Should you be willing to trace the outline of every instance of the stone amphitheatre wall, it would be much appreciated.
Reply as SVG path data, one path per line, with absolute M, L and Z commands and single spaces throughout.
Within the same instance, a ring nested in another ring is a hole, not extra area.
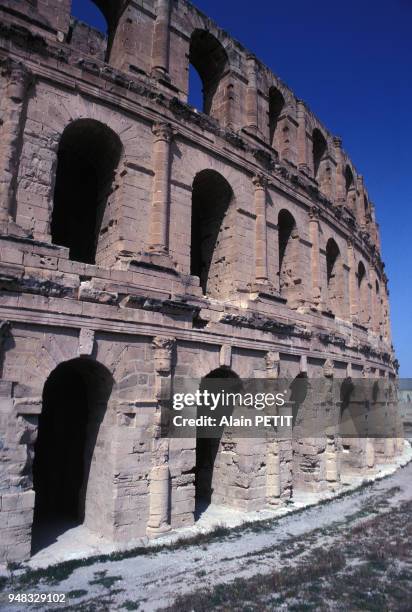
M 45 491 L 57 474 L 46 465 L 55 462 L 65 491 L 75 495 L 80 522 L 119 542 L 190 525 L 195 521 L 196 475 L 199 471 L 196 439 L 168 440 L 159 434 L 159 413 L 165 391 L 177 377 L 202 378 L 215 371 L 246 377 L 320 377 L 345 380 L 351 377 L 396 378 L 397 364 L 391 345 L 387 280 L 382 261 L 375 211 L 364 182 L 343 149 L 341 139 L 331 134 L 300 99 L 251 53 L 190 4 L 182 0 L 94 1 L 108 21 L 108 37 L 71 18 L 71 0 L 0 0 L 0 305 L 1 309 L 0 498 L 0 561 L 23 560 L 30 555 L 33 525 L 47 503 Z M 390 439 L 383 443 L 364 440 L 343 450 L 338 435 L 303 441 L 294 447 L 289 441 L 221 440 L 211 472 L 212 501 L 246 511 L 287 500 L 296 488 L 318 491 L 339 485 L 345 464 L 364 472 L 400 453 L 400 427 L 392 404 L 387 397 Z M 189 63 L 196 69 L 203 83 L 203 113 L 188 105 Z M 82 456 L 82 483 L 76 488 L 72 474 L 64 485 L 68 463 Z M 331 398 L 332 410 L 341 410 L 339 398 Z

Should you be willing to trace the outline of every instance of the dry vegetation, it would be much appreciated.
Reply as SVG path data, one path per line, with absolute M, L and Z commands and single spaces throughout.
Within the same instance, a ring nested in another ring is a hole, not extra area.
M 389 502 L 383 496 L 373 509 L 363 508 L 343 524 L 339 524 L 340 532 L 337 539 L 336 525 L 310 533 L 305 541 L 299 540 L 293 541 L 279 555 L 285 562 L 282 568 L 266 574 L 257 574 L 251 579 L 238 579 L 232 582 L 179 597 L 172 606 L 166 608 L 167 612 L 242 611 L 286 610 L 295 612 L 332 610 L 384 612 L 388 611 L 410 612 L 412 596 L 412 502 L 408 501 L 396 509 L 381 513 Z M 313 546 L 319 540 L 319 536 L 329 543 L 323 546 Z M 370 518 L 363 518 L 371 513 L 376 515 Z M 278 551 L 272 550 L 274 558 Z
M 376 491 L 373 486 L 351 512 L 330 522 L 325 526 L 310 530 L 300 536 L 289 534 L 283 543 L 272 539 L 272 544 L 242 553 L 237 545 L 243 534 L 254 532 L 260 534 L 271 528 L 276 521 L 263 521 L 234 529 L 218 528 L 214 532 L 175 543 L 169 550 L 172 563 L 173 551 L 197 548 L 199 555 L 217 542 L 231 541 L 233 545 L 231 557 L 220 557 L 221 568 L 230 567 L 234 558 L 238 564 L 239 570 L 252 569 L 248 578 L 239 577 L 224 584 L 208 585 L 209 575 L 205 565 L 193 570 L 200 585 L 206 585 L 195 591 L 179 595 L 163 612 L 240 612 L 283 611 L 291 612 L 316 611 L 331 611 L 410 612 L 412 596 L 412 499 L 399 504 L 396 500 L 403 488 L 390 485 L 386 490 Z M 143 559 L 166 551 L 166 547 L 160 545 L 151 549 L 140 549 L 82 560 L 71 561 L 42 570 L 28 571 L 16 567 L 8 579 L 3 578 L 0 588 L 4 598 L 7 591 L 51 590 L 64 592 L 64 584 L 71 575 L 79 571 L 76 588 L 67 589 L 67 603 L 61 609 L 79 612 L 103 612 L 117 610 L 154 610 L 140 585 L 122 577 L 122 566 L 111 567 L 110 563 L 114 561 L 141 563 Z M 92 568 L 91 577 L 81 581 L 81 571 Z M 223 569 L 218 580 L 230 580 L 236 573 L 229 575 Z M 107 562 L 107 568 L 99 571 L 93 566 Z M 304 511 L 297 511 L 296 518 L 303 517 Z M 32 609 L 43 609 L 33 605 Z

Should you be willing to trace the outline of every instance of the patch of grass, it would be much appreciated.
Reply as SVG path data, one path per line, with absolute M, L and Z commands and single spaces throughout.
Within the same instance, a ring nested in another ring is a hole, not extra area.
M 318 561 L 310 563 L 306 561 L 294 568 L 287 568 L 262 575 L 258 574 L 250 579 L 236 579 L 231 583 L 223 585 L 218 585 L 212 589 L 202 589 L 189 594 L 179 596 L 171 606 L 164 609 L 168 612 L 205 612 L 219 606 L 229 610 L 245 610 L 245 601 L 251 610 L 262 610 L 260 601 L 276 592 L 286 591 L 285 596 L 294 596 L 303 583 L 314 581 L 322 576 L 337 572 L 345 567 L 345 558 L 339 551 L 318 549 L 313 552 L 313 557 Z
M 354 496 L 375 484 L 373 481 L 368 481 L 353 490 L 345 491 L 330 499 L 323 500 L 316 505 L 305 508 L 293 509 L 289 514 L 285 516 L 248 522 L 233 528 L 219 526 L 214 530 L 205 534 L 200 534 L 187 538 L 180 538 L 171 544 L 159 544 L 148 547 L 141 546 L 125 551 L 99 555 L 86 558 L 67 561 L 42 569 L 24 571 L 25 565 L 12 563 L 7 566 L 12 573 L 10 578 L 0 577 L 0 592 L 10 588 L 24 590 L 48 585 L 55 586 L 67 579 L 75 570 L 96 564 L 117 561 L 146 556 L 152 556 L 164 551 L 184 549 L 196 546 L 207 549 L 208 545 L 223 539 L 235 539 L 246 533 L 258 533 L 270 530 L 287 518 L 299 515 L 317 507 L 332 504 L 337 500 L 350 496 Z M 348 517 L 343 521 L 338 521 L 328 527 L 312 531 L 305 540 L 304 544 L 308 546 L 319 534 L 329 537 L 335 537 L 337 530 L 349 528 L 351 522 L 371 515 L 375 511 L 366 505 L 361 510 Z M 384 499 L 399 491 L 400 487 L 393 487 L 378 498 L 371 503 L 386 505 Z M 409 545 L 411 533 L 403 543 L 397 542 L 398 550 L 402 550 L 403 559 L 409 556 Z M 374 529 L 374 518 L 364 521 L 358 528 L 358 532 L 361 536 L 366 529 Z M 264 551 L 249 556 L 258 556 L 263 553 L 277 552 L 280 546 L 273 546 Z M 378 482 L 390 477 L 388 474 Z M 384 514 L 392 514 L 392 509 Z
M 197 546 L 204 546 L 228 537 L 232 537 L 246 533 L 259 533 L 273 528 L 286 517 L 277 517 L 258 521 L 250 521 L 236 527 L 230 528 L 223 526 L 218 526 L 209 533 L 201 533 L 188 538 L 180 538 L 171 544 L 160 544 L 148 547 L 140 546 L 125 551 L 121 551 L 108 554 L 95 555 L 87 558 L 70 560 L 45 568 L 34 570 L 28 570 L 22 574 L 4 582 L 0 581 L 0 592 L 12 585 L 14 589 L 19 588 L 34 588 L 40 583 L 55 586 L 67 579 L 77 569 L 100 563 L 115 561 L 120 561 L 141 556 L 150 556 L 166 550 L 175 550 Z M 364 483 L 354 490 L 344 491 L 333 498 L 320 501 L 313 508 L 330 504 L 340 499 L 357 493 L 373 485 L 373 480 Z M 313 507 L 308 508 L 302 508 L 292 509 L 288 516 L 298 516 Z M 22 564 L 10 564 L 9 568 L 13 571 L 25 568 Z
M 66 594 L 69 599 L 75 599 L 86 596 L 88 593 L 88 591 L 83 589 L 79 589 L 75 590 L 72 590 L 68 592 Z
M 113 612 L 113 603 L 111 597 L 99 595 L 78 603 L 64 607 L 64 612 Z
M 340 521 L 338 532 L 335 524 L 330 526 L 334 538 L 326 545 L 316 548 L 308 546 L 297 563 L 282 568 L 265 575 L 256 575 L 252 578 L 239 578 L 228 584 L 223 584 L 182 595 L 163 612 L 208 612 L 212 610 L 240 612 L 267 612 L 279 609 L 298 612 L 340 610 L 352 610 L 370 612 L 409 612 L 411 608 L 409 604 L 412 587 L 412 549 L 410 545 L 411 534 L 412 500 L 397 507 L 364 520 L 360 526 Z M 288 542 L 281 544 L 280 551 L 294 555 L 306 544 L 308 539 L 291 538 Z M 259 560 L 259 553 L 252 552 L 250 556 L 254 555 Z M 264 549 L 260 554 L 266 554 L 269 549 Z M 352 563 L 356 552 L 356 564 Z M 319 529 L 319 538 L 324 535 Z
M 31 570 L 17 577 L 18 586 L 22 588 L 28 589 L 35 586 L 40 583 L 44 583 L 54 586 L 67 579 L 78 566 L 78 560 L 71 560 L 45 568 L 40 568 L 35 570 Z
M 117 582 L 123 580 L 122 576 L 107 576 L 107 570 L 96 572 L 94 573 L 95 579 L 89 582 L 90 585 L 100 585 L 107 589 L 111 589 L 112 586 Z
M 139 610 L 140 604 L 139 602 L 135 602 L 130 600 L 126 600 L 120 607 L 129 611 Z
M 289 611 L 292 612 L 306 612 L 313 611 L 318 609 L 316 605 L 308 602 L 300 602 L 302 603 L 291 604 L 289 607 Z

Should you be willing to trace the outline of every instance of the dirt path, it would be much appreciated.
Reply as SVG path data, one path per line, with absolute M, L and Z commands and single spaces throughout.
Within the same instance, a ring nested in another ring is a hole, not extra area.
M 34 584 L 35 575 L 23 586 L 16 576 L 13 589 L 34 593 L 66 593 L 66 603 L 49 606 L 21 604 L 8 605 L 3 599 L 1 610 L 53 609 L 94 610 L 132 610 L 153 611 L 172 605 L 177 596 L 223 583 L 228 583 L 237 578 L 247 579 L 258 574 L 267 574 L 286 566 L 290 569 L 312 550 L 327 547 L 344 541 L 346 531 L 373 517 L 394 511 L 404 502 L 412 500 L 412 462 L 393 475 L 342 498 L 281 518 L 263 526 L 258 524 L 232 533 L 212 536 L 210 541 L 194 546 L 182 546 L 172 550 L 145 553 L 136 557 L 117 561 L 106 561 L 68 571 L 63 568 L 60 574 L 53 573 Z

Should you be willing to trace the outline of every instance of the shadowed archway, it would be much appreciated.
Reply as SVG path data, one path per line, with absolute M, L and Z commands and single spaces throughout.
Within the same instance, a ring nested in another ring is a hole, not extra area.
M 195 488 L 195 519 L 199 518 L 200 516 L 214 500 L 214 493 L 216 488 L 222 485 L 223 479 L 220 473 L 222 466 L 217 466 L 218 458 L 221 446 L 221 437 L 225 428 L 215 428 L 215 437 L 211 438 L 202 437 L 198 429 L 196 445 Z M 221 367 L 211 372 L 203 378 L 200 387 L 200 391 L 218 392 L 224 389 L 226 393 L 231 392 L 238 392 L 242 386 L 239 377 L 229 368 Z M 234 408 L 218 406 L 213 415 L 218 418 L 223 415 L 229 416 Z M 197 415 L 199 416 L 203 414 L 210 416 L 210 409 L 198 408 Z
M 189 90 L 189 100 L 196 106 L 200 106 L 201 111 L 221 121 L 225 119 L 226 112 L 225 108 L 227 95 L 226 89 L 228 85 L 228 80 L 227 75 L 229 68 L 229 63 L 227 53 L 222 45 L 210 32 L 200 29 L 196 29 L 192 34 L 190 41 L 189 56 L 189 65 L 197 72 L 199 79 L 191 78 L 191 86 L 195 81 L 199 91 L 200 87 L 199 78 L 200 79 L 202 92 L 198 91 L 194 96 L 194 92 Z
M 199 278 L 203 293 L 217 298 L 226 292 L 230 283 L 230 251 L 233 228 L 228 221 L 229 208 L 234 198 L 233 191 L 227 180 L 219 173 L 214 170 L 208 169 L 198 173 L 193 181 L 191 231 L 191 274 Z
M 105 498 L 111 486 L 109 461 L 107 455 L 110 438 L 103 423 L 106 416 L 106 410 L 113 383 L 111 375 L 103 366 L 91 360 L 80 358 L 59 364 L 45 382 L 43 393 L 43 406 L 38 425 L 38 435 L 34 450 L 33 485 L 35 492 L 35 503 L 32 536 L 32 553 L 51 543 L 68 528 L 84 523 L 93 530 L 100 531 L 102 518 L 102 505 L 98 503 Z
M 53 243 L 69 248 L 70 259 L 86 263 L 95 263 L 100 238 L 104 239 L 109 221 L 107 217 L 107 209 L 114 186 L 115 173 L 119 163 L 122 151 L 122 145 L 116 133 L 103 123 L 90 119 L 80 119 L 72 122 L 64 130 L 59 145 L 51 229 Z

